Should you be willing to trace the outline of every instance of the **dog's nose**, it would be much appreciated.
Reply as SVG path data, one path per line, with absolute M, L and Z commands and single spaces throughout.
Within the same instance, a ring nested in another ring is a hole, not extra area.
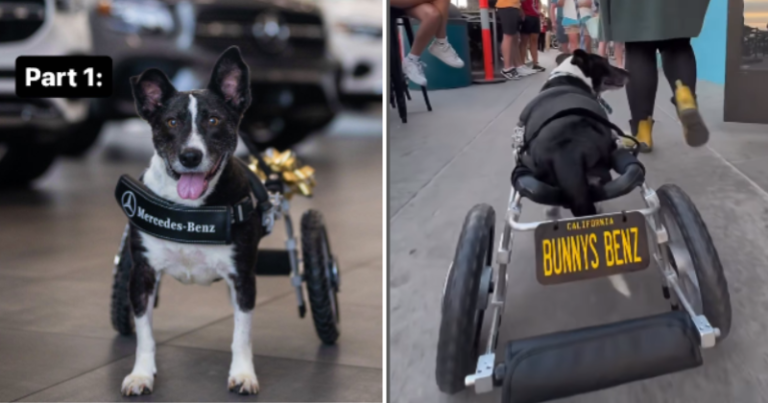
M 186 149 L 181 152 L 179 159 L 182 165 L 187 168 L 194 168 L 198 166 L 202 161 L 203 155 L 202 151 L 197 149 Z

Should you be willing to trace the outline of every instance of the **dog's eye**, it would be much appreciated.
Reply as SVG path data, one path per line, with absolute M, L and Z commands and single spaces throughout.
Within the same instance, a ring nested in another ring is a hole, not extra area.
M 172 128 L 173 128 L 177 126 L 178 122 L 176 119 L 170 119 L 167 121 L 167 125 Z
M 215 126 L 219 124 L 220 120 L 218 118 L 214 117 L 210 117 L 208 120 L 208 122 L 211 126 Z

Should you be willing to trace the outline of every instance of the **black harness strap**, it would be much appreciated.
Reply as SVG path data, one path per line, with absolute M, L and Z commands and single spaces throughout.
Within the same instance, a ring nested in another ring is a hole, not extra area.
M 231 206 L 210 206 L 190 207 L 171 202 L 158 196 L 139 180 L 126 175 L 122 175 L 115 190 L 115 197 L 131 223 L 142 231 L 162 239 L 183 243 L 212 244 L 231 244 L 231 226 L 247 221 L 258 208 L 265 215 L 272 207 L 267 190 L 258 178 L 242 160 L 236 159 L 247 173 L 251 192 L 245 198 Z
M 640 144 L 634 137 L 624 134 L 623 130 L 607 119 L 599 115 L 588 109 L 580 108 L 571 108 L 569 109 L 561 110 L 543 122 L 523 143 L 521 147 L 521 153 L 525 152 L 528 148 L 530 144 L 538 135 L 544 127 L 556 120 L 563 117 L 576 115 L 592 119 L 616 132 L 618 136 L 632 139 L 636 144 Z M 633 154 L 637 155 L 637 152 L 633 150 Z
M 525 129 L 525 134 L 520 151 L 520 156 L 525 156 L 531 143 L 547 125 L 558 119 L 568 116 L 577 115 L 592 119 L 616 132 L 618 136 L 632 139 L 635 143 L 639 145 L 635 137 L 625 135 L 622 130 L 608 119 L 603 101 L 598 97 L 584 89 L 572 86 L 556 86 L 543 91 L 531 102 L 525 107 L 521 114 L 520 123 Z M 639 151 L 639 147 L 635 147 L 634 155 Z

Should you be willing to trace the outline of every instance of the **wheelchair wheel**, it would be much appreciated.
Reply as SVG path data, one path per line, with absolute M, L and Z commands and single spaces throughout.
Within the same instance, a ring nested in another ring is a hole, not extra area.
M 494 237 L 495 212 L 491 206 L 482 203 L 472 208 L 465 219 L 452 265 L 446 280 L 442 305 L 442 316 L 439 336 L 436 367 L 436 378 L 439 389 L 445 393 L 453 394 L 465 389 L 465 376 L 475 372 L 475 366 L 479 351 L 479 340 L 490 287 L 492 248 Z
M 668 235 L 668 254 L 673 268 L 677 271 L 680 288 L 696 313 L 704 315 L 713 327 L 719 328 L 720 333 L 718 341 L 724 340 L 730 331 L 732 314 L 729 291 L 721 262 L 706 226 L 692 201 L 680 188 L 674 185 L 665 185 L 657 190 L 661 205 L 661 218 Z
M 113 328 L 120 334 L 125 336 L 130 335 L 134 332 L 134 325 L 133 316 L 130 303 L 128 289 L 132 264 L 132 259 L 130 253 L 130 249 L 127 244 L 127 234 L 128 230 L 126 227 L 126 233 L 123 237 L 115 266 L 111 303 L 111 320 Z
M 326 229 L 321 213 L 315 210 L 309 210 L 301 218 L 301 237 L 304 268 L 304 278 L 313 319 L 317 334 L 324 344 L 331 345 L 335 343 L 340 334 L 339 325 L 340 320 L 337 295 L 339 288 L 339 277 L 338 268 L 331 251 Z

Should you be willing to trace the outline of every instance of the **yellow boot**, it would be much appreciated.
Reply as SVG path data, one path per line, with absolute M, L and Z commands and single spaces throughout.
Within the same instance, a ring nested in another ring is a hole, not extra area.
M 652 129 L 654 121 L 650 116 L 646 119 L 638 122 L 636 121 L 630 121 L 631 133 L 640 144 L 640 152 L 647 153 L 652 151 L 653 146 L 652 133 Z M 634 148 L 637 144 L 629 138 L 622 138 L 622 141 L 625 147 L 630 148 Z
M 678 115 L 683 127 L 684 137 L 686 142 L 689 146 L 696 147 L 701 146 L 707 143 L 709 136 L 709 132 L 698 109 L 697 105 L 690 88 L 686 86 L 678 79 L 676 83 L 675 97 L 674 97 Z

